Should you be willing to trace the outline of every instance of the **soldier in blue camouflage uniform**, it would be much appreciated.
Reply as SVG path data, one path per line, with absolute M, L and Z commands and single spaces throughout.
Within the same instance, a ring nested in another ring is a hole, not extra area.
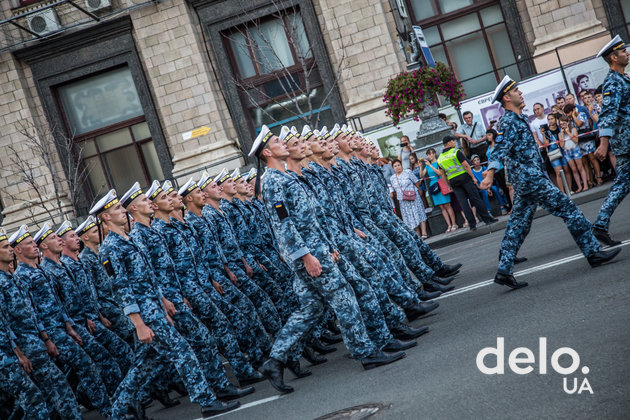
M 180 230 L 170 219 L 170 214 L 174 209 L 172 198 L 168 195 L 175 190 L 167 180 L 162 188 L 154 181 L 154 189 L 159 191 L 153 200 L 154 218 L 151 226 L 159 232 L 165 240 L 171 257 L 175 266 L 176 273 L 182 287 L 183 296 L 188 300 L 193 310 L 212 332 L 217 343 L 220 351 L 232 366 L 241 386 L 263 380 L 262 375 L 254 370 L 252 366 L 240 349 L 233 329 L 226 317 L 207 294 L 198 280 L 197 262 L 194 251 L 185 238 L 185 231 Z
M 63 253 L 60 259 L 61 265 L 65 267 L 68 275 L 59 277 L 61 292 L 65 299 L 67 311 L 75 322 L 84 322 L 87 318 L 87 326 L 90 332 L 94 337 L 114 358 L 124 376 L 133 363 L 134 353 L 129 345 L 104 324 L 109 322 L 101 314 L 96 290 L 82 263 L 78 260 L 78 253 L 80 249 L 80 239 L 70 224 L 66 220 L 56 232 L 63 242 Z
M 24 224 L 11 238 L 10 242 L 14 248 L 18 262 L 14 275 L 15 282 L 32 306 L 33 312 L 41 324 L 40 331 L 44 329 L 47 335 L 58 350 L 57 360 L 64 365 L 73 369 L 79 378 L 77 392 L 87 397 L 90 402 L 102 415 L 108 416 L 111 406 L 107 391 L 99 370 L 95 363 L 80 345 L 82 339 L 73 327 L 74 323 L 66 313 L 52 282 L 37 265 L 39 254 L 36 241 L 30 235 L 27 228 Z M 44 233 L 51 233 L 42 229 L 37 236 L 38 241 Z
M 495 283 L 517 289 L 527 286 L 527 282 L 518 282 L 512 275 L 515 257 L 531 224 L 531 208 L 540 205 L 550 213 L 563 219 L 573 238 L 592 266 L 600 265 L 616 256 L 619 250 L 607 252 L 600 250 L 601 246 L 591 231 L 591 225 L 574 203 L 556 187 L 551 182 L 545 175 L 542 158 L 530 128 L 527 117 L 521 113 L 524 103 L 521 93 L 516 82 L 506 76 L 494 92 L 493 101 L 500 101 L 506 112 L 499 123 L 495 149 L 490 159 L 487 173 L 479 187 L 488 189 L 492 184 L 495 170 L 499 168 L 501 161 L 505 160 L 505 165 L 511 175 L 515 193 L 513 211 L 510 217 L 501 246 L 499 266 L 495 278 Z
M 132 323 L 117 304 L 114 298 L 111 281 L 99 259 L 98 255 L 99 241 L 99 230 L 96 219 L 91 216 L 75 230 L 75 231 L 85 246 L 79 255 L 79 259 L 85 269 L 86 273 L 89 278 L 96 291 L 99 308 L 99 311 L 107 321 L 109 321 L 111 330 L 120 336 L 131 348 L 135 348 L 135 330 Z
M 625 73 L 625 69 L 629 62 L 629 56 L 626 45 L 617 34 L 598 54 L 598 57 L 603 57 L 609 65 L 610 69 L 604 81 L 602 91 L 602 109 L 598 121 L 600 145 L 594 154 L 601 160 L 606 159 L 609 143 L 616 158 L 616 176 L 614 182 L 605 199 L 593 227 L 593 232 L 596 238 L 605 245 L 612 246 L 620 245 L 621 241 L 613 240 L 608 233 L 611 216 L 617 207 L 630 191 L 630 77 Z
M 160 233 L 149 225 L 150 218 L 153 214 L 153 204 L 151 200 L 156 198 L 162 191 L 159 183 L 144 194 L 137 183 L 120 199 L 123 205 L 134 219 L 135 222 L 129 234 L 131 239 L 145 255 L 152 267 L 155 281 L 163 295 L 162 300 L 168 315 L 172 318 L 175 328 L 188 342 L 195 352 L 200 363 L 206 378 L 214 389 L 217 396 L 222 399 L 235 399 L 255 391 L 253 387 L 241 389 L 234 387 L 228 380 L 219 355 L 215 339 L 207 328 L 193 313 L 182 292 L 182 286 L 176 274 L 175 265 L 169 254 L 165 240 Z
M 185 185 L 180 188 L 179 193 L 184 199 L 187 210 L 185 217 L 186 222 L 191 225 L 201 246 L 204 273 L 199 278 L 210 278 L 219 285 L 223 298 L 229 303 L 236 307 L 250 320 L 249 324 L 250 330 L 255 337 L 255 341 L 250 348 L 249 355 L 257 347 L 266 353 L 271 349 L 271 340 L 265 329 L 253 303 L 237 286 L 238 280 L 230 271 L 215 228 L 202 214 L 202 210 L 205 206 L 205 195 L 191 178 Z M 253 360 L 254 364 L 262 361 L 262 354 Z M 211 292 L 206 285 L 206 291 Z
M 0 313 L 0 392 L 12 396 L 16 399 L 16 404 L 22 408 L 24 419 L 38 419 L 45 420 L 50 418 L 50 409 L 47 404 L 44 396 L 28 375 L 32 371 L 33 367 L 28 359 L 21 351 L 15 342 L 16 336 L 8 326 L 1 312 Z
M 237 279 L 237 285 L 242 292 L 247 295 L 254 305 L 267 332 L 273 336 L 278 332 L 281 326 L 280 317 L 271 298 L 253 279 L 254 271 L 245 258 L 245 254 L 240 247 L 227 215 L 219 207 L 219 200 L 206 195 L 206 204 L 202 210 L 202 215 L 215 230 L 225 257 L 227 261 L 228 275 L 233 276 Z M 230 178 L 228 172 L 224 171 L 212 181 L 219 186 Z
M 82 339 L 84 349 L 96 364 L 110 395 L 114 393 L 122 378 L 121 368 L 113 357 L 99 342 L 91 332 L 96 332 L 96 323 L 86 314 L 81 293 L 81 287 L 65 266 L 60 261 L 62 250 L 62 240 L 52 229 L 47 222 L 42 229 L 44 233 L 38 244 L 43 257 L 40 267 L 57 292 L 66 314 L 70 317 L 74 329 Z
M 294 289 L 300 301 L 300 308 L 293 313 L 278 335 L 269 359 L 263 367 L 263 372 L 270 380 L 273 386 L 281 392 L 293 392 L 292 388 L 283 383 L 283 364 L 291 350 L 310 330 L 323 314 L 325 305 L 330 305 L 338 318 L 343 337 L 352 357 L 361 361 L 366 369 L 390 363 L 405 356 L 402 352 L 387 354 L 379 351 L 369 338 L 352 288 L 343 277 L 336 265 L 339 255 L 337 250 L 331 248 L 307 195 L 296 179 L 284 173 L 285 160 L 289 155 L 285 144 L 264 125 L 249 154 L 266 161 L 268 168 L 263 178 L 263 200 L 272 221 L 272 225 L 284 259 L 295 271 Z
M 19 348 L 24 358 L 21 362 L 28 360 L 26 373 L 29 374 L 50 405 L 65 419 L 81 419 L 81 413 L 73 393 L 63 374 L 51 360 L 47 350 L 48 346 L 53 356 L 58 351 L 47 335 L 42 324 L 38 321 L 28 298 L 17 286 L 10 270 L 10 265 L 14 260 L 14 253 L 4 229 L 0 227 L 0 320 L 13 337 L 15 348 Z M 25 409 L 25 414 L 33 412 Z M 29 393 L 26 387 L 22 392 Z M 38 418 L 37 414 L 33 414 L 33 418 Z M 9 375 L 0 375 L 7 378 Z M 21 387 L 11 386 L 15 389 Z
M 122 417 L 126 412 L 127 405 L 135 401 L 138 389 L 157 366 L 160 355 L 173 363 L 186 387 L 191 401 L 202 406 L 203 417 L 235 409 L 239 404 L 234 402 L 226 404 L 217 400 L 210 387 L 198 359 L 190 346 L 171 324 L 165 308 L 161 289 L 153 280 L 154 272 L 148 259 L 137 245 L 126 234 L 123 227 L 127 222 L 127 214 L 125 209 L 116 197 L 115 191 L 111 190 L 108 194 L 96 203 L 89 213 L 99 216 L 109 231 L 100 248 L 99 255 L 106 269 L 111 273 L 113 290 L 118 303 L 134 323 L 138 340 L 145 345 L 140 345 L 137 351 L 135 363 L 120 385 L 115 395 L 112 417 L 116 419 Z

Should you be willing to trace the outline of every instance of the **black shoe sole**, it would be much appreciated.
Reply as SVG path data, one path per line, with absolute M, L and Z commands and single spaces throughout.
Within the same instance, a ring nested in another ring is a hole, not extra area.
M 589 261 L 589 265 L 590 264 L 592 268 L 598 267 L 610 261 L 614 258 L 620 253 L 621 249 L 619 248 L 620 249 L 610 250 L 611 254 L 607 257 L 597 261 L 593 262 Z
M 403 352 L 399 357 L 393 358 L 391 360 L 374 363 L 364 364 L 363 366 L 364 370 L 369 370 L 382 366 L 395 362 L 404 358 L 406 356 Z
M 410 340 L 415 339 L 429 332 L 430 331 L 429 327 L 425 326 L 418 329 L 417 333 L 411 334 L 404 333 L 398 334 L 392 333 L 396 339 L 403 340 Z
M 528 286 L 528 283 L 524 282 L 518 285 L 512 284 L 514 283 L 505 282 L 495 279 L 494 281 L 496 284 L 503 285 L 515 290 L 518 289 Z
M 232 407 L 227 407 L 223 409 L 219 410 L 214 410 L 210 412 L 202 412 L 202 418 L 207 418 L 231 411 L 236 409 L 240 407 L 240 402 L 236 402 L 238 403 Z
M 593 232 L 594 235 L 597 240 L 603 245 L 608 247 L 612 247 L 617 246 L 622 244 L 622 242 L 613 240 L 605 236 L 601 236 L 600 234 Z

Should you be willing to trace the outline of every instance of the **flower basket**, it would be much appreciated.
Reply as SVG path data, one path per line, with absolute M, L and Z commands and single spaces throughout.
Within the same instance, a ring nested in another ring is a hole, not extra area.
M 452 69 L 443 63 L 438 62 L 434 67 L 424 66 L 410 72 L 404 72 L 389 80 L 383 100 L 387 105 L 386 115 L 392 119 L 394 125 L 398 125 L 401 120 L 407 117 L 412 117 L 416 122 L 427 104 L 422 99 L 430 98 L 430 105 L 437 105 L 437 96 L 440 95 L 458 109 L 465 94 L 461 83 L 456 79 Z

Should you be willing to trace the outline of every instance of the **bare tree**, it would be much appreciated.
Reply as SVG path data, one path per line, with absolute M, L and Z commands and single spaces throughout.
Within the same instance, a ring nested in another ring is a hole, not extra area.
M 247 11 L 242 13 L 250 20 L 247 24 L 236 27 L 232 33 L 222 35 L 228 39 L 235 54 L 250 58 L 258 72 L 264 74 L 280 91 L 280 95 L 271 96 L 262 85 L 234 76 L 232 81 L 245 96 L 246 100 L 272 121 L 278 121 L 265 107 L 259 107 L 260 103 L 267 102 L 314 128 L 319 126 L 320 113 L 314 111 L 327 105 L 333 92 L 338 88 L 339 81 L 346 65 L 346 55 L 339 24 L 335 15 L 329 20 L 333 26 L 332 32 L 338 32 L 339 54 L 333 82 L 325 91 L 321 100 L 315 98 L 316 94 L 315 87 L 325 89 L 315 61 L 313 48 L 307 36 L 298 5 L 284 7 L 280 1 L 272 0 L 274 11 L 271 16 L 274 23 L 281 25 L 271 29 L 268 18 L 263 21 L 258 17 L 251 16 Z M 293 64 L 289 65 L 286 51 L 280 51 L 285 38 L 295 55 Z M 247 10 L 247 3 L 243 2 L 242 10 Z
M 22 145 L 33 152 L 34 157 L 30 159 L 23 154 L 22 150 L 17 148 L 15 144 L 8 146 L 11 153 L 11 160 L 22 180 L 35 195 L 35 200 L 26 199 L 15 194 L 7 194 L 13 201 L 24 203 L 30 215 L 31 222 L 37 222 L 33 206 L 41 208 L 54 223 L 58 223 L 68 216 L 72 219 L 76 218 L 76 209 L 80 199 L 80 194 L 90 172 L 82 162 L 82 149 L 75 145 L 73 137 L 68 137 L 60 130 L 46 125 L 42 127 L 28 123 L 18 122 L 18 131 L 25 139 Z M 49 183 L 41 183 L 41 175 L 50 176 Z M 70 213 L 66 204 L 70 204 Z M 60 162 L 56 161 L 58 155 Z

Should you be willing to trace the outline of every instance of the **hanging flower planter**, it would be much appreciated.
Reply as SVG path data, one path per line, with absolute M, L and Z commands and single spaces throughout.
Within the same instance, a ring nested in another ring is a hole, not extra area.
M 461 84 L 456 78 L 451 68 L 442 63 L 438 62 L 435 67 L 424 66 L 410 72 L 404 72 L 389 80 L 383 100 L 387 105 L 386 115 L 392 119 L 394 125 L 398 125 L 401 120 L 407 117 L 412 117 L 416 122 L 427 104 L 423 100 L 427 98 L 431 101 L 428 105 L 437 105 L 437 96 L 440 95 L 458 110 L 465 93 Z

